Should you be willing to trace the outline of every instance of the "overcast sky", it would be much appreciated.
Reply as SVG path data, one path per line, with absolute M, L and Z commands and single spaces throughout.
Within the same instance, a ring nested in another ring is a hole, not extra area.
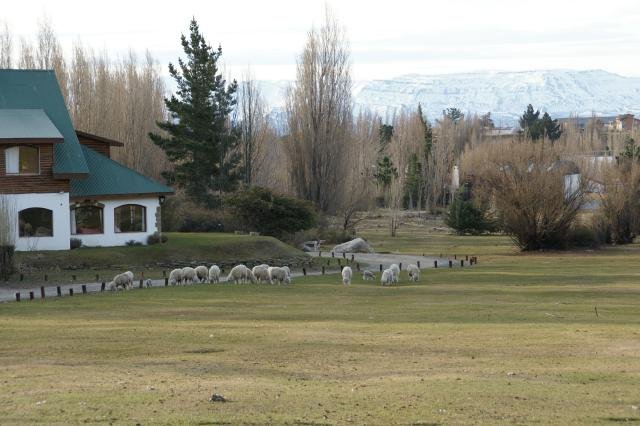
M 602 69 L 628 76 L 640 76 L 640 0 L 578 1 L 445 0 L 433 1 L 405 0 L 335 0 L 327 2 L 346 29 L 351 45 L 354 80 L 390 78 L 407 73 L 436 74 L 485 70 L 578 69 Z M 295 63 L 309 29 L 322 22 L 325 4 L 324 0 L 149 1 L 115 0 L 97 2 L 84 0 L 1 0 L 0 21 L 6 20 L 15 36 L 33 37 L 37 31 L 37 22 L 47 15 L 67 52 L 76 40 L 97 50 L 106 49 L 111 55 L 122 54 L 131 49 L 141 53 L 148 48 L 162 65 L 162 70 L 180 54 L 179 34 L 188 30 L 189 19 L 195 15 L 207 40 L 214 45 L 221 44 L 227 70 L 234 77 L 239 77 L 249 64 L 257 80 L 295 79 Z

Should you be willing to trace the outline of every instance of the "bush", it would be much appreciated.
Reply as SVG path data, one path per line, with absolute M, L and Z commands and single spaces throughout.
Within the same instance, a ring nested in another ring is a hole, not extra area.
M 161 235 L 157 232 L 155 232 L 155 233 L 148 236 L 147 239 L 147 243 L 148 245 L 152 245 L 160 243 L 164 243 L 168 241 L 168 238 L 165 234 Z
M 82 240 L 78 238 L 71 238 L 70 241 L 70 248 L 71 250 L 79 248 L 82 246 Z
M 132 239 L 126 242 L 126 246 L 140 246 L 144 245 L 142 243 Z
M 162 209 L 162 227 L 163 231 L 172 232 L 231 232 L 240 226 L 239 221 L 227 212 L 220 209 L 212 209 L 198 205 L 191 201 L 186 196 L 180 194 L 168 198 Z
M 317 214 L 311 203 L 299 199 L 276 194 L 267 189 L 254 187 L 236 192 L 226 197 L 226 203 L 232 212 L 241 222 L 246 231 L 257 231 L 264 235 L 269 235 L 279 237 L 287 233 L 291 234 L 300 231 L 312 228 L 317 222 Z
M 15 247 L 12 245 L 2 245 L 0 248 L 0 279 L 4 280 L 8 280 L 10 276 L 14 271 L 14 261 Z
M 569 244 L 571 247 L 586 248 L 597 248 L 600 244 L 598 232 L 592 228 L 582 225 L 576 225 L 571 231 L 569 235 Z
M 495 222 L 489 215 L 488 209 L 482 207 L 478 207 L 471 198 L 467 190 L 463 187 L 456 194 L 445 217 L 445 223 L 459 234 L 481 234 L 479 233 L 494 231 L 496 227 Z

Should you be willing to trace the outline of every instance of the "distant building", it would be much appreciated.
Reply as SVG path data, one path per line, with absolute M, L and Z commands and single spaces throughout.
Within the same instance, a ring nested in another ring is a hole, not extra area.
M 628 131 L 630 132 L 634 130 L 640 129 L 640 119 L 635 118 L 633 114 L 624 114 L 617 116 L 611 124 L 612 130 L 621 131 Z
M 120 142 L 83 132 L 74 129 L 55 75 L 53 71 L 27 70 L 0 70 L 0 195 L 4 195 L 15 207 L 12 220 L 17 235 L 16 250 L 69 250 L 71 238 L 78 238 L 86 246 L 118 246 L 132 240 L 145 244 L 148 236 L 158 230 L 158 211 L 164 196 L 173 193 L 173 189 L 154 181 L 112 160 L 110 150 L 112 146 L 123 146 Z

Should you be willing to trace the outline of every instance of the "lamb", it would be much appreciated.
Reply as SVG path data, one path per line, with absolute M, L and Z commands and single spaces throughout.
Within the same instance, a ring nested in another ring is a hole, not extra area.
M 390 265 L 389 269 L 393 271 L 393 282 L 397 283 L 399 282 L 400 274 L 400 270 L 398 265 L 394 263 L 395 264 Z
M 131 284 L 132 284 L 134 280 L 134 276 L 133 272 L 129 271 L 127 271 L 123 273 L 128 276 L 130 279 Z
M 353 272 L 351 268 L 352 267 L 346 266 L 342 269 L 342 280 L 343 284 L 348 285 L 350 286 L 353 273 Z
M 394 274 L 393 270 L 389 269 L 385 269 L 382 274 L 381 279 L 381 284 L 384 285 L 391 285 L 394 281 Z
M 264 264 L 260 265 L 258 265 L 253 268 L 252 267 L 252 272 L 258 282 L 270 282 L 269 271 L 269 266 Z
M 280 283 L 290 283 L 290 276 L 287 274 L 286 269 L 279 267 L 268 267 L 269 280 L 272 285 L 274 280 Z
M 190 267 L 186 267 L 182 269 L 182 279 L 184 284 L 191 283 L 193 283 L 196 279 L 196 273 L 194 268 Z
M 213 265 L 209 268 L 208 275 L 208 279 L 210 283 L 218 283 L 220 278 L 220 269 L 217 265 Z
M 289 266 L 285 266 L 287 265 L 283 266 L 282 265 L 282 270 L 283 268 L 286 272 L 288 277 L 288 283 L 292 282 L 291 281 L 291 272 Z
M 132 284 L 132 280 L 129 274 L 123 273 L 124 274 L 119 274 L 115 276 L 113 280 L 108 285 L 108 289 L 112 291 L 117 291 L 121 288 L 125 290 L 129 288 Z
M 253 283 L 257 282 L 255 277 L 249 268 L 244 265 L 240 264 L 233 267 L 230 272 L 227 278 L 227 281 L 232 281 L 237 284 L 238 283 L 246 283 L 248 279 Z
M 147 288 L 152 287 L 152 280 L 148 278 L 144 281 L 144 284 Z
M 420 269 L 414 264 L 409 264 L 407 268 L 408 273 L 410 280 L 411 281 L 416 282 L 419 280 L 420 276 Z
M 362 279 L 365 280 L 375 280 L 375 275 L 372 271 L 368 270 L 364 270 Z
M 199 282 L 201 283 L 205 282 L 208 278 L 208 272 L 209 272 L 206 266 L 199 265 L 195 269 L 196 276 Z
M 183 276 L 183 274 L 182 269 L 175 269 L 170 272 L 169 279 L 169 283 L 172 285 L 182 284 Z

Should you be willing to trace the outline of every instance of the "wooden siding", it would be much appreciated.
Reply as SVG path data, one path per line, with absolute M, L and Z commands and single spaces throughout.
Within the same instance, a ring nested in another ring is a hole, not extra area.
M 54 179 L 53 174 L 53 150 L 54 148 L 52 144 L 38 144 L 39 151 L 40 175 L 6 175 L 5 156 L 5 146 L 0 146 L 0 193 L 16 194 L 35 193 L 69 192 L 70 185 L 68 179 Z
M 88 138 L 82 136 L 78 136 L 78 139 L 81 144 L 86 146 L 96 151 L 97 152 L 110 158 L 110 145 L 107 143 Z

